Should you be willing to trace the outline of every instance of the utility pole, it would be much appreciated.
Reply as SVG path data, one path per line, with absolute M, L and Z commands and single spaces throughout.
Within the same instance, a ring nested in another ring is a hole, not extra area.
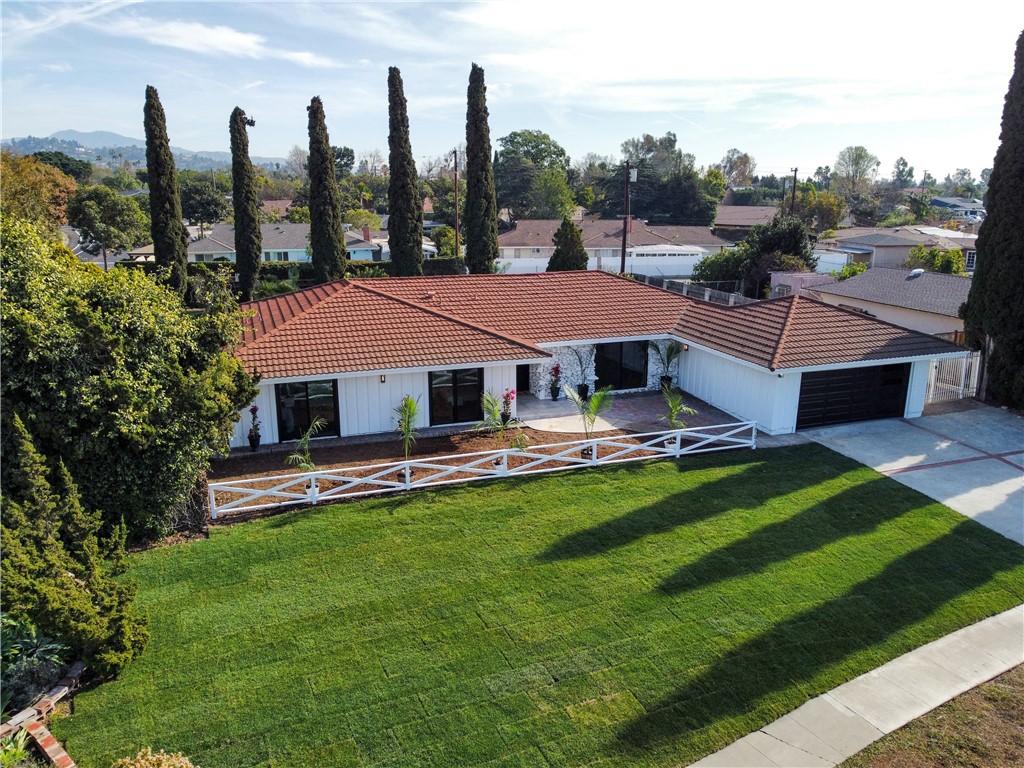
M 794 167 L 792 170 L 793 172 L 793 186 L 791 196 L 790 216 L 794 216 L 795 204 L 795 199 L 797 183 L 797 173 L 798 169 Z
M 454 215 L 455 225 L 455 258 L 461 258 L 459 239 L 459 195 L 458 172 L 458 148 L 453 150 L 455 174 L 454 172 L 454 187 L 455 209 Z
M 626 172 L 625 195 L 625 212 L 623 228 L 620 263 L 620 274 L 625 274 L 626 268 L 627 234 L 629 229 L 631 200 L 630 202 L 630 182 L 635 176 L 637 170 L 632 168 L 627 159 L 625 167 Z

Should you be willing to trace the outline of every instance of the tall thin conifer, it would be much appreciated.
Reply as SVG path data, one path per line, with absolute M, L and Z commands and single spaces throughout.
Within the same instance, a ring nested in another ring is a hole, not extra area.
M 489 273 L 495 271 L 495 264 L 499 254 L 498 243 L 497 208 L 486 101 L 486 87 L 484 81 L 484 70 L 474 63 L 471 68 L 467 97 L 466 152 L 467 167 L 466 171 L 467 189 L 464 219 L 465 223 L 466 261 L 470 273 Z
M 324 108 L 319 96 L 312 98 L 308 111 L 309 153 L 309 172 L 310 242 L 313 265 L 317 283 L 323 283 L 343 277 L 345 271 L 347 256 L 339 190 L 335 174 L 335 162 L 326 127 Z
M 389 104 L 389 185 L 388 190 L 389 212 L 388 229 L 391 258 L 396 276 L 415 275 L 422 274 L 422 201 L 420 197 L 417 171 L 410 144 L 407 107 L 400 70 L 390 66 L 388 80 Z
M 183 295 L 187 284 L 187 260 L 188 234 L 183 222 L 178 184 L 174 159 L 169 144 L 165 115 L 156 88 L 147 85 L 144 112 L 144 123 L 152 236 L 154 248 L 154 257 L 157 264 L 169 269 L 168 282 L 172 289 Z
M 240 107 L 236 107 L 231 114 L 229 127 L 232 162 L 232 196 L 234 220 L 236 263 L 236 268 L 239 278 L 239 296 L 242 301 L 251 301 L 258 276 L 262 251 L 262 237 L 260 228 L 258 190 L 255 173 L 249 155 L 247 129 L 256 123 Z

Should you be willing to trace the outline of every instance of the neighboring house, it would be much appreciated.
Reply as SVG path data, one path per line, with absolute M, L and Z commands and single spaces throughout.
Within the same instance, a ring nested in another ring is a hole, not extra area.
M 754 226 L 764 225 L 770 222 L 778 213 L 778 208 L 774 206 L 749 206 L 720 204 L 717 209 L 716 219 L 714 225 L 714 233 L 718 236 L 734 241 L 743 240 Z
M 986 214 L 983 201 L 975 198 L 949 197 L 933 197 L 931 201 L 931 206 L 959 218 L 976 217 L 984 218 Z
M 290 262 L 299 263 L 312 261 L 308 252 L 310 223 L 273 222 L 260 225 L 263 252 L 262 260 L 266 262 Z M 213 226 L 206 237 L 189 243 L 188 250 L 190 262 L 235 261 L 234 224 L 220 223 Z M 346 232 L 348 257 L 353 260 L 373 260 L 377 247 L 351 232 Z
M 732 242 L 716 236 L 706 227 L 662 225 L 648 225 L 640 220 L 633 220 L 632 231 L 627 233 L 626 273 L 654 277 L 690 277 L 696 263 L 709 254 L 717 253 L 732 246 Z M 553 238 L 562 222 L 558 219 L 518 220 L 515 228 L 499 235 L 499 259 L 511 274 L 544 272 L 554 249 Z M 576 223 L 581 227 L 583 243 L 588 255 L 588 269 L 620 272 L 623 222 L 612 220 L 585 220 Z
M 292 201 L 289 199 L 280 199 L 278 200 L 266 200 L 261 202 L 260 207 L 261 211 L 267 214 L 272 218 L 285 219 L 292 206 Z
M 935 227 L 911 225 L 902 227 L 890 228 L 859 227 L 837 230 L 833 239 L 818 241 L 815 249 L 819 272 L 828 272 L 839 269 L 852 262 L 864 263 L 871 267 L 901 267 L 915 246 L 921 245 L 927 248 L 938 247 L 944 250 L 959 249 L 963 251 L 968 272 L 973 272 L 975 263 L 977 235 Z
M 833 275 L 816 272 L 771 272 L 771 298 L 790 295 L 803 296 L 813 298 L 818 298 L 810 291 L 816 286 L 834 283 L 836 279 Z
M 960 307 L 967 301 L 972 278 L 917 270 L 881 268 L 871 268 L 865 272 L 843 281 L 811 288 L 809 292 L 826 303 L 854 311 L 924 333 L 942 336 L 960 342 L 963 337 L 963 321 L 959 316 Z
M 792 296 L 741 306 L 723 306 L 702 302 L 599 270 L 521 275 L 506 274 L 343 280 L 242 305 L 250 315 L 238 357 L 261 377 L 257 399 L 267 444 L 297 439 L 317 415 L 328 422 L 322 436 L 344 436 L 394 431 L 394 408 L 407 394 L 420 402 L 419 427 L 474 424 L 482 418 L 481 401 L 485 390 L 499 393 L 510 387 L 548 399 L 553 365 L 561 366 L 561 383 L 629 391 L 657 389 L 662 371 L 653 345 L 678 341 L 684 349 L 672 374 L 681 388 L 772 435 L 811 426 L 885 417 L 916 417 L 922 413 L 931 360 L 968 354 L 953 344 L 806 298 Z M 250 420 L 244 408 L 231 445 L 244 446 Z

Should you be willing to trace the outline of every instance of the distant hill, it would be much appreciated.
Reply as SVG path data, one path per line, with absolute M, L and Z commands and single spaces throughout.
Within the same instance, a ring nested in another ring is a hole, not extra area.
M 113 154 L 124 160 L 145 166 L 145 141 L 108 131 L 96 131 L 86 132 L 69 129 L 56 132 L 47 137 L 21 137 L 3 140 L 0 144 L 16 154 L 29 154 L 42 151 L 60 151 L 74 157 L 96 163 L 99 158 L 105 159 Z M 226 151 L 198 151 L 171 146 L 178 169 L 201 170 L 219 169 L 230 165 L 232 155 Z M 272 169 L 275 164 L 286 164 L 286 158 L 251 156 L 252 163 Z

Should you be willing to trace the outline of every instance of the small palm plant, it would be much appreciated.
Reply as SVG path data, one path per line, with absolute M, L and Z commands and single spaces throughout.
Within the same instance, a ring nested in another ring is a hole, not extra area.
M 668 411 L 668 413 L 659 417 L 659 420 L 665 421 L 673 429 L 681 429 L 686 428 L 687 424 L 680 417 L 683 415 L 696 415 L 698 411 L 686 405 L 684 396 L 682 392 L 667 385 L 662 387 L 661 391 Z
M 418 399 L 414 399 L 411 395 L 406 395 L 394 409 L 396 416 L 396 430 L 399 434 L 404 450 L 405 460 L 408 461 L 411 449 L 414 444 L 418 435 L 416 425 L 419 409 Z
M 506 426 L 506 422 L 502 418 L 502 399 L 492 391 L 486 390 L 482 397 L 482 406 L 483 420 L 476 424 L 477 429 L 492 433 L 499 440 L 503 437 Z
M 296 450 L 287 457 L 286 463 L 304 472 L 315 472 L 317 467 L 312 460 L 310 449 L 310 440 L 326 426 L 326 420 L 321 417 L 316 417 L 309 426 L 297 443 Z
M 599 415 L 612 406 L 614 396 L 610 385 L 596 391 L 588 398 L 583 398 L 572 388 L 567 385 L 564 389 L 566 395 L 576 407 L 583 422 L 585 438 L 590 440 L 596 420 Z

